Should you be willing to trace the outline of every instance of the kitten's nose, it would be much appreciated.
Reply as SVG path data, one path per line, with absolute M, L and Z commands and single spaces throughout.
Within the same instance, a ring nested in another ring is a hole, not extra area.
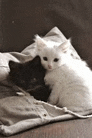
M 52 66 L 50 65 L 47 66 L 49 67 L 47 68 L 52 69 Z

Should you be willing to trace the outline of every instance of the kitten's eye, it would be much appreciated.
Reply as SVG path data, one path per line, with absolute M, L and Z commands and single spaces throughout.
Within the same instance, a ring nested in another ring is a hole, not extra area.
M 60 59 L 56 58 L 55 57 L 54 62 L 58 62 L 58 60 Z
M 48 60 L 47 57 L 43 57 L 43 58 L 46 62 Z

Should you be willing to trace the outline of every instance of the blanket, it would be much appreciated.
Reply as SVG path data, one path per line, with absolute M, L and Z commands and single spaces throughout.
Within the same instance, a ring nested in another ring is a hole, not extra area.
M 69 110 L 65 107 L 61 108 L 58 107 L 45 102 L 36 100 L 35 98 L 24 91 L 23 91 L 13 84 L 7 79 L 9 71 L 9 67 L 8 64 L 9 60 L 11 60 L 19 62 L 25 62 L 29 60 L 32 60 L 37 54 L 35 42 L 25 48 L 21 53 L 15 52 L 4 53 L 0 53 L 0 133 L 6 136 L 9 136 L 23 131 L 29 129 L 45 124 L 52 122 L 67 120 L 77 118 L 87 118 L 92 117 L 92 110 L 88 111 L 80 112 L 73 112 Z M 67 39 L 57 27 L 55 27 L 47 33 L 43 38 L 46 40 L 50 40 L 58 42 L 63 42 Z M 73 58 L 78 58 L 80 61 L 80 57 L 71 44 L 70 50 L 71 49 L 72 54 Z

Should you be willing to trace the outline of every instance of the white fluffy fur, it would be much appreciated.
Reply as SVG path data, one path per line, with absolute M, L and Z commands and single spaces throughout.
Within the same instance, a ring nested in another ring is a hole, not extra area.
M 61 44 L 56 44 L 52 42 L 47 42 L 38 36 L 36 38 L 36 42 L 38 50 L 39 56 L 41 57 L 41 61 L 45 69 L 47 69 L 47 72 L 45 78 L 45 83 L 51 87 L 52 91 L 49 97 L 48 102 L 52 104 L 54 104 L 60 107 L 66 107 L 71 110 L 74 111 L 82 111 L 92 109 L 92 72 L 85 62 L 81 60 L 75 59 L 72 58 L 69 51 L 70 42 L 68 41 L 65 42 Z M 54 61 L 55 58 L 60 59 L 56 62 L 54 62 Z M 47 57 L 47 61 L 44 60 L 43 57 Z

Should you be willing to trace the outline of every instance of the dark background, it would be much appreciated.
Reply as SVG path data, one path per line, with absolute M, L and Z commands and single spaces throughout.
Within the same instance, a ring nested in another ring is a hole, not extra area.
M 1 46 L 0 47 L 0 51 L 4 52 L 11 51 L 17 51 L 21 52 L 24 48 L 33 42 L 34 35 L 37 34 L 43 36 L 55 26 L 57 26 L 67 38 L 72 37 L 72 43 L 75 48 L 83 59 L 87 60 L 91 67 L 92 65 L 91 57 L 92 49 L 92 1 L 90 0 L 63 0 L 25 0 L 0 0 L 1 10 L 0 19 L 1 17 L 0 26 L 1 24 L 0 32 L 1 41 L 0 39 Z

